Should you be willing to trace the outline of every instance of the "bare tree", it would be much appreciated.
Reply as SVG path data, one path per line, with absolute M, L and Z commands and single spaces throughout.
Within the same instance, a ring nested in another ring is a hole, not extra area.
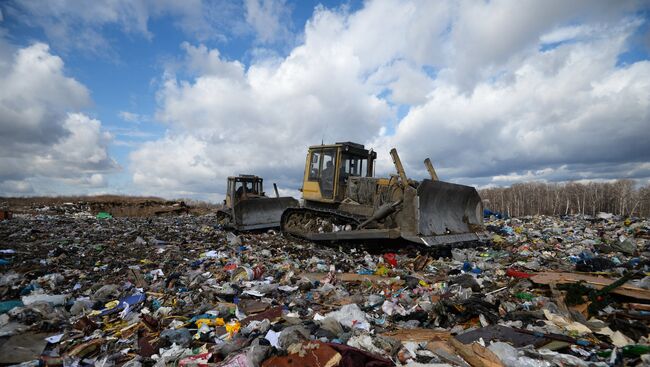
M 538 182 L 520 183 L 507 187 L 492 188 L 481 190 L 480 193 L 489 209 L 507 214 L 511 216 L 518 216 L 540 214 L 554 215 L 561 214 L 588 214 L 595 215 L 601 211 L 628 216 L 650 216 L 650 185 L 640 187 L 632 180 L 626 179 L 613 182 L 592 182 L 584 184 L 576 182 L 560 183 L 544 183 Z

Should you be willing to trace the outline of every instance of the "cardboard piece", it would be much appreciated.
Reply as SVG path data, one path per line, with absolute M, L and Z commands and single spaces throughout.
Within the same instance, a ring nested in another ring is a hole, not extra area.
M 0 348 L 0 364 L 17 364 L 38 359 L 44 350 L 47 344 L 46 338 L 54 334 L 42 333 L 22 333 L 10 337 Z
M 552 283 L 560 284 L 575 283 L 582 281 L 596 289 L 601 289 L 615 282 L 617 279 L 610 279 L 602 277 L 572 273 L 566 273 L 544 272 L 543 273 L 539 273 L 530 278 L 534 283 L 548 285 Z M 650 300 L 650 290 L 636 287 L 628 283 L 626 283 L 619 287 L 612 290 L 611 293 L 622 295 L 638 299 Z

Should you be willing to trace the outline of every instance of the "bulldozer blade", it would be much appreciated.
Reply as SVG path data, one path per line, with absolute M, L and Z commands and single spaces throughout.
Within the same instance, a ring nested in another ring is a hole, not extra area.
M 417 188 L 418 208 L 418 235 L 429 239 L 428 243 L 437 243 L 430 237 L 437 236 L 445 236 L 450 239 L 454 238 L 461 241 L 466 240 L 476 239 L 475 234 L 482 232 L 482 201 L 475 188 L 468 186 L 439 181 L 423 180 Z
M 269 228 L 280 227 L 281 216 L 284 210 L 290 207 L 298 207 L 299 204 L 297 200 L 291 197 L 280 197 L 278 198 L 258 198 L 241 201 L 235 205 L 233 209 L 235 226 L 239 230 L 251 230 Z

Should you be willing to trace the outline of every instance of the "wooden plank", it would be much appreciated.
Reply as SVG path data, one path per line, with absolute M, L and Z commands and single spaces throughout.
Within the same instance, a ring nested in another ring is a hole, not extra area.
M 470 366 L 460 357 L 456 354 L 455 349 L 450 346 L 448 342 L 438 341 L 428 342 L 425 348 L 435 354 L 439 358 L 443 361 L 455 366 L 468 367 Z
M 419 328 L 413 329 L 400 329 L 393 331 L 387 332 L 380 335 L 388 337 L 404 342 L 406 341 L 421 342 L 426 342 L 438 340 L 447 340 L 451 337 L 450 332 L 446 331 L 440 331 L 431 329 Z
M 385 277 L 377 275 L 365 275 L 353 273 L 336 273 L 335 277 L 337 281 L 350 282 L 363 282 L 367 281 L 374 282 L 384 282 L 399 284 L 403 284 L 405 280 L 392 277 Z M 321 273 L 305 273 L 307 272 L 299 274 L 299 276 L 308 278 L 311 281 L 320 281 L 327 276 L 328 273 L 323 272 Z
M 630 309 L 646 311 L 650 311 L 650 305 L 646 304 L 630 303 L 626 306 Z
M 543 284 L 547 285 L 553 283 L 559 284 L 576 283 L 582 281 L 591 286 L 597 289 L 601 289 L 611 284 L 617 280 L 601 277 L 582 274 L 570 273 L 565 273 L 545 272 L 543 273 L 539 273 L 530 278 L 534 282 L 538 284 Z M 650 301 L 650 290 L 639 288 L 634 286 L 629 283 L 627 283 L 615 289 L 610 292 L 638 299 L 641 299 Z
M 456 339 L 451 337 L 449 340 L 450 345 L 454 347 L 458 354 L 473 367 L 505 367 L 501 361 L 493 352 L 486 348 L 475 342 L 470 344 L 464 344 Z

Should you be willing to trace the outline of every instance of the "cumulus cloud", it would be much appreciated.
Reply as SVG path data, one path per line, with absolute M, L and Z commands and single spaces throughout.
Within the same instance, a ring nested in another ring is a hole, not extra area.
M 245 32 L 245 21 L 241 13 L 241 6 L 231 1 L 213 1 L 191 0 L 180 1 L 168 0 L 100 0 L 95 1 L 71 0 L 54 1 L 42 0 L 8 1 L 3 5 L 5 13 L 28 25 L 42 28 L 50 41 L 61 50 L 78 49 L 114 58 L 118 57 L 104 33 L 105 28 L 114 26 L 127 34 L 150 39 L 156 36 L 149 29 L 150 20 L 168 16 L 173 17 L 175 25 L 187 35 L 201 41 L 214 40 L 225 40 L 229 36 Z
M 322 141 L 361 140 L 378 133 L 384 122 L 391 118 L 393 112 L 386 102 L 367 92 L 367 88 L 358 82 L 358 68 L 346 61 L 355 59 L 355 55 L 335 47 L 325 48 L 318 42 L 308 41 L 297 48 L 280 64 L 257 64 L 246 70 L 240 62 L 222 60 L 218 53 L 201 46 L 183 45 L 191 59 L 188 66 L 203 65 L 196 70 L 200 75 L 191 80 L 180 80 L 169 74 L 158 94 L 161 105 L 156 117 L 170 126 L 170 134 L 164 139 L 146 144 L 131 155 L 134 181 L 144 187 L 173 190 L 191 190 L 195 192 L 222 192 L 226 177 L 233 174 L 250 172 L 285 180 L 290 177 L 295 189 L 302 166 L 306 146 Z M 153 170 L 151 162 L 157 156 L 165 159 Z M 321 20 L 317 19 L 310 27 L 318 28 Z
M 29 193 L 37 189 L 43 189 L 46 180 L 69 179 L 90 180 L 96 184 L 98 180 L 94 175 L 114 170 L 118 166 L 106 151 L 112 136 L 102 130 L 100 121 L 93 119 L 82 113 L 71 111 L 79 110 L 90 103 L 89 92 L 82 84 L 64 74 L 64 63 L 59 57 L 51 54 L 46 44 L 38 43 L 24 48 L 0 52 L 0 85 L 4 85 L 0 92 L 0 190 L 5 193 Z M 11 47 L 5 43 L 3 47 Z
M 454 83 L 467 91 L 472 89 L 476 83 L 495 74 L 500 73 L 509 62 L 521 63 L 518 57 L 529 49 L 539 47 L 537 40 L 543 35 L 577 22 L 583 25 L 596 24 L 609 24 L 620 21 L 622 16 L 640 6 L 638 1 L 621 1 L 617 2 L 580 0 L 568 2 L 560 0 L 540 1 L 532 0 L 518 1 L 499 0 L 488 2 L 462 2 L 454 12 L 455 20 L 452 25 L 450 33 L 450 44 L 447 65 L 453 59 L 454 65 L 447 70 Z
M 68 77 L 63 74 L 63 62 L 60 58 L 49 53 L 49 47 L 42 43 L 36 43 L 31 46 L 18 50 L 13 59 L 3 60 L 2 64 L 2 83 L 3 87 L 0 91 L 0 113 L 3 117 L 0 121 L 0 141 L 4 147 L 13 142 L 28 144 L 33 142 L 50 143 L 57 141 L 66 133 L 62 125 L 49 123 L 68 109 L 78 109 L 86 105 L 90 102 L 88 90 L 74 79 Z
M 257 40 L 261 43 L 273 43 L 282 40 L 287 39 L 291 34 L 288 27 L 290 20 L 290 10 L 284 0 L 245 0 L 245 6 L 246 22 L 252 27 L 255 32 Z
M 18 180 L 6 180 L 4 181 L 0 181 L 0 191 L 3 195 L 7 194 L 12 195 L 25 195 L 34 193 L 34 188 L 30 182 Z
M 159 104 L 156 118 L 169 126 L 166 138 L 148 142 L 129 156 L 135 184 L 160 192 L 197 194 L 223 192 L 226 175 L 252 172 L 286 184 L 289 190 L 300 187 L 306 147 L 321 142 L 356 141 L 372 145 L 380 154 L 378 173 L 385 174 L 393 170 L 387 152 L 393 145 L 399 149 L 409 174 L 419 178 L 427 175 L 421 160 L 430 156 L 443 179 L 477 185 L 502 184 L 523 180 L 607 179 L 613 177 L 649 177 L 650 151 L 647 147 L 650 110 L 650 64 L 647 60 L 619 66 L 617 57 L 627 49 L 627 40 L 645 21 L 633 13 L 642 6 L 634 2 L 532 2 L 525 5 L 513 1 L 469 2 L 370 1 L 357 11 L 318 8 L 304 29 L 304 42 L 283 58 L 258 58 L 247 66 L 236 60 L 225 60 L 217 49 L 184 43 L 186 73 L 167 70 L 157 96 Z
M 429 96 L 428 102 L 414 109 L 400 122 L 395 135 L 388 138 L 384 145 L 406 146 L 407 162 L 417 162 L 414 158 L 431 155 L 441 168 L 441 175 L 453 178 L 461 177 L 488 180 L 491 176 L 530 170 L 543 170 L 567 164 L 595 164 L 608 163 L 613 166 L 628 162 L 650 162 L 650 151 L 644 142 L 650 139 L 650 133 L 646 127 L 650 122 L 650 62 L 645 61 L 621 68 L 616 67 L 617 56 L 623 49 L 625 35 L 619 34 L 592 43 L 568 44 L 547 52 L 533 52 L 526 56 L 511 77 L 483 82 L 468 96 L 452 85 L 439 85 Z M 628 173 L 615 169 L 619 177 L 629 177 Z M 647 176 L 648 171 L 639 171 Z
M 111 138 L 110 134 L 101 130 L 101 125 L 100 121 L 91 118 L 81 113 L 69 113 L 67 117 L 62 123 L 63 128 L 69 132 L 63 139 L 54 144 L 53 149 L 58 155 L 62 161 L 70 162 L 73 167 L 88 169 L 102 169 L 103 167 L 110 166 L 111 161 L 108 155 L 106 148 Z
M 105 175 L 99 173 L 95 173 L 88 176 L 83 177 L 74 179 L 65 179 L 63 180 L 66 184 L 78 187 L 85 188 L 105 188 L 108 183 Z

